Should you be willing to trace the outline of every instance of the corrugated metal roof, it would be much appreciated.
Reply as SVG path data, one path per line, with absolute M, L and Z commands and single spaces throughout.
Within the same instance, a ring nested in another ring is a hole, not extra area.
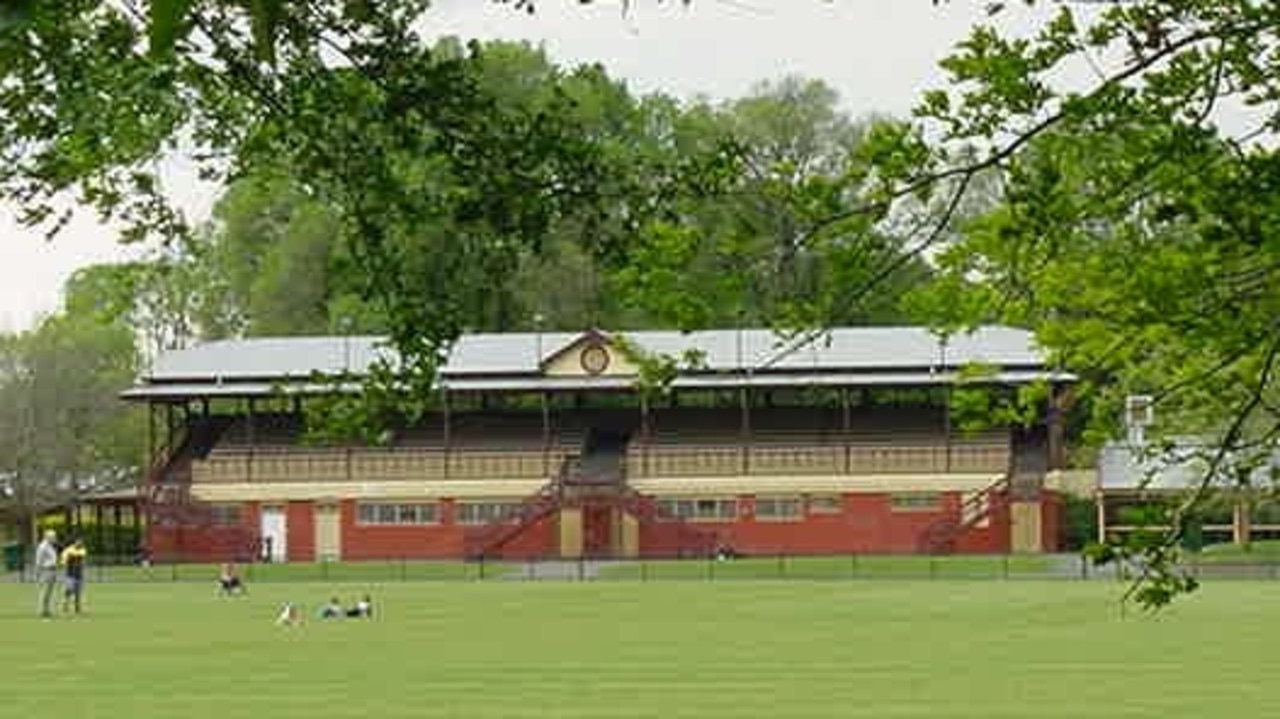
M 1217 450 L 1195 439 L 1185 438 L 1176 440 L 1172 451 L 1147 457 L 1126 444 L 1117 442 L 1109 443 L 1102 448 L 1098 462 L 1099 486 L 1105 490 L 1184 490 L 1199 486 L 1210 466 L 1208 460 Z M 1261 486 L 1270 482 L 1272 469 L 1280 469 L 1280 449 L 1273 453 L 1270 463 L 1265 462 L 1251 472 L 1251 480 Z M 1237 480 L 1230 473 L 1220 470 L 1210 483 L 1215 486 L 1230 486 Z M 1228 456 L 1226 462 L 1230 463 L 1232 457 Z
M 732 371 L 748 367 L 775 372 L 805 372 L 843 370 L 926 370 L 940 366 L 957 367 L 976 362 L 1008 368 L 1040 368 L 1045 360 L 1028 332 L 1006 327 L 984 327 L 971 334 L 953 336 L 944 349 L 931 331 L 918 327 L 833 328 L 825 338 L 788 353 L 788 339 L 767 330 L 713 330 L 685 333 L 670 331 L 641 331 L 621 333 L 628 340 L 648 352 L 678 355 L 690 349 L 702 352 L 710 371 Z M 363 372 L 377 358 L 395 358 L 383 338 L 367 336 L 328 336 L 320 337 L 255 338 L 214 342 L 161 355 L 144 382 L 212 382 L 254 379 L 275 380 L 306 377 L 314 373 Z M 537 374 L 541 363 L 581 339 L 583 333 L 540 333 L 467 334 L 457 341 L 441 374 L 445 377 L 456 376 Z
M 877 373 L 828 373 L 753 375 L 736 374 L 704 374 L 679 377 L 671 383 L 675 389 L 718 389 L 825 386 L 831 387 L 920 386 L 938 385 L 953 382 L 957 376 L 952 372 L 927 373 L 881 372 Z M 442 378 L 440 385 L 444 389 L 461 392 L 528 392 L 578 390 L 611 391 L 632 389 L 634 378 L 622 376 L 574 376 L 570 377 L 514 376 L 455 376 Z M 130 400 L 267 396 L 299 394 L 317 394 L 334 390 L 332 386 L 303 381 L 271 383 L 250 381 L 216 384 L 192 382 L 162 383 L 139 386 L 123 392 L 121 396 Z M 1001 384 L 1022 384 L 1044 379 L 1066 381 L 1074 379 L 1071 375 L 1031 370 L 1019 370 L 995 373 L 989 380 Z M 363 389 L 357 384 L 347 384 L 341 390 L 354 393 Z

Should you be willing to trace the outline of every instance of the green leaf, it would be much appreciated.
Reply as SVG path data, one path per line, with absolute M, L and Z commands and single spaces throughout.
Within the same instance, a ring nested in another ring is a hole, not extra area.
M 275 59 L 275 43 L 279 27 L 283 16 L 284 0 L 250 0 L 251 21 L 255 45 L 255 53 L 259 59 L 265 62 L 273 63 Z
M 21 24 L 30 20 L 36 5 L 36 0 L 0 0 L 0 31 L 11 25 Z
M 150 11 L 150 50 L 153 55 L 167 55 L 172 51 L 177 41 L 185 31 L 183 27 L 195 0 L 152 0 Z

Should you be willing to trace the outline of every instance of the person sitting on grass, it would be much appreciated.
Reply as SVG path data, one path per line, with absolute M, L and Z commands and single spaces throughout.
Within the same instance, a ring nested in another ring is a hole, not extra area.
M 296 605 L 291 602 L 287 602 L 281 607 L 281 611 L 276 620 L 276 624 L 282 626 L 296 626 L 301 624 L 301 613 Z
M 221 595 L 228 596 L 235 594 L 243 595 L 247 593 L 247 589 L 242 581 L 234 564 L 230 563 L 224 563 L 221 568 L 219 579 L 220 591 Z
M 320 611 L 319 616 L 324 619 L 339 618 L 343 617 L 343 610 L 337 598 L 333 596 L 329 601 Z
M 367 618 L 372 618 L 372 608 L 370 595 L 367 594 L 351 608 L 346 611 L 346 616 L 350 617 Z

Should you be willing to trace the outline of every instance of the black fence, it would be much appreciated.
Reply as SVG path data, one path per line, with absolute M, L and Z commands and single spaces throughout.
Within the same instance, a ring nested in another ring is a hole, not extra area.
M 843 555 L 782 555 L 688 559 L 585 559 L 529 558 L 518 560 L 436 561 L 401 558 L 363 561 L 298 563 L 259 563 L 240 565 L 237 570 L 246 584 L 285 582 L 365 582 L 548 580 L 571 581 L 686 581 L 775 580 L 847 581 L 860 580 L 998 580 L 1123 581 L 1134 577 L 1134 568 L 1111 565 L 1097 567 L 1078 555 Z M 132 557 L 95 557 L 86 570 L 89 582 L 217 582 L 221 564 L 171 562 L 140 564 Z M 1202 579 L 1280 580 L 1280 555 L 1224 558 L 1192 555 L 1183 566 L 1187 572 Z M 0 576 L 13 581 L 33 581 L 34 573 L 26 566 Z

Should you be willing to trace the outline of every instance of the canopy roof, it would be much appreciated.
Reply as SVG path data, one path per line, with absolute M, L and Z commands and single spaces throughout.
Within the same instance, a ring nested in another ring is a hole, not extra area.
M 835 328 L 814 342 L 802 343 L 769 330 L 641 331 L 611 334 L 595 329 L 580 333 L 484 333 L 463 335 L 454 345 L 437 381 L 444 390 L 463 392 L 583 391 L 625 391 L 635 386 L 634 352 L 693 358 L 673 384 L 677 389 L 805 386 L 932 385 L 953 382 L 961 369 L 978 363 L 991 368 L 993 382 L 1017 384 L 1044 379 L 1067 382 L 1071 376 L 1050 371 L 1029 332 L 994 325 L 951 337 L 945 342 L 924 327 Z M 378 360 L 396 361 L 396 354 L 384 338 L 371 336 L 257 337 L 219 341 L 163 354 L 125 397 L 131 399 L 175 400 L 184 398 L 261 396 L 279 393 L 308 394 L 331 390 L 333 385 L 315 382 L 316 374 L 362 376 Z M 582 355 L 596 352 L 591 363 Z

